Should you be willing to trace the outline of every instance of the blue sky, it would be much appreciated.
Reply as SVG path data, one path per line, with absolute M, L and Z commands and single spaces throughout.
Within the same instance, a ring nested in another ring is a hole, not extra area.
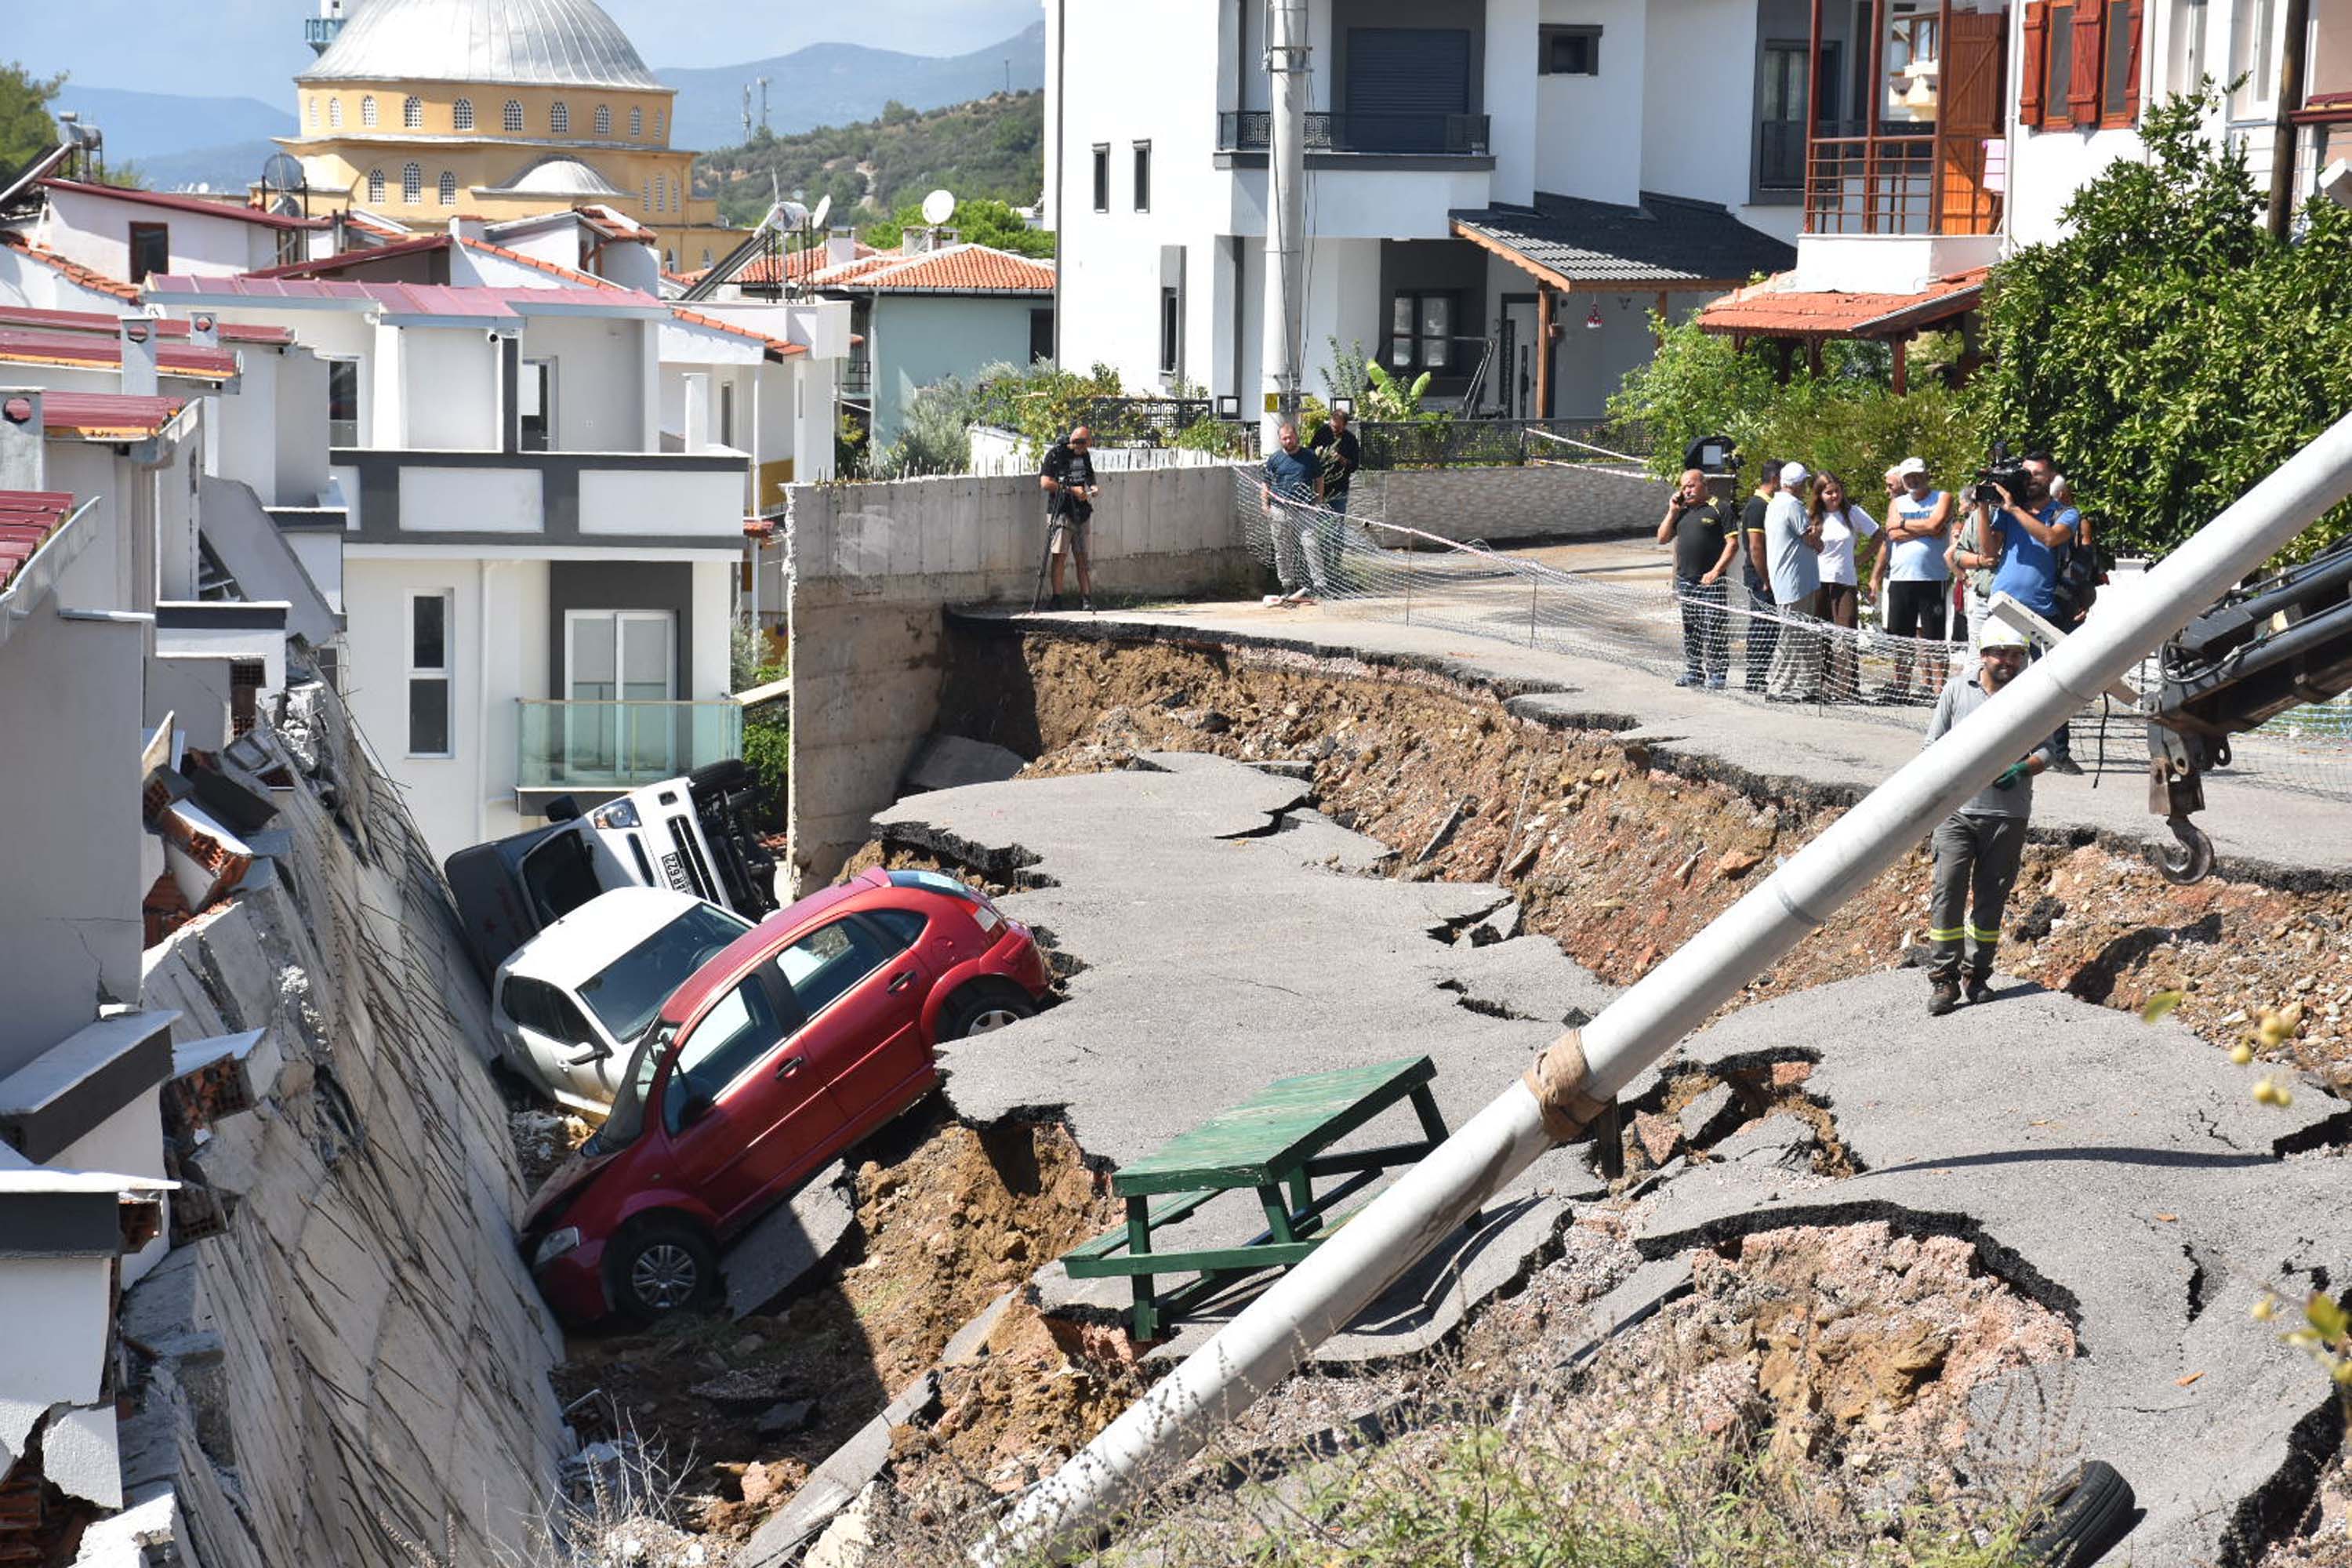
M 290 78 L 312 57 L 301 41 L 302 18 L 316 9 L 310 0 L 76 0 L 62 5 L 0 0 L 7 23 L 0 31 L 0 58 L 16 58 L 38 74 L 65 70 L 83 85 L 212 96 L 242 96 L 291 103 Z M 670 0 L 602 0 L 654 68 L 710 66 L 775 56 L 819 41 L 851 41 L 926 54 L 951 55 L 995 42 L 1042 17 L 1040 0 L 862 0 L 851 6 L 830 0 L 706 0 L 698 6 Z

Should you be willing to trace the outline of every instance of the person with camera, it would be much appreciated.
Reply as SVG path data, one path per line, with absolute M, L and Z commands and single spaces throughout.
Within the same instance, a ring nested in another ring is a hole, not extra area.
M 1325 471 L 1318 453 L 1301 443 L 1296 425 L 1285 422 L 1277 429 L 1278 448 L 1265 459 L 1260 500 L 1266 509 L 1282 605 L 1313 604 L 1317 593 L 1328 591 L 1321 549 L 1318 511 L 1324 500 Z
M 1697 468 L 1685 469 L 1656 532 L 1657 543 L 1673 545 L 1676 596 L 1681 607 L 1685 668 L 1675 685 L 1722 689 L 1727 681 L 1728 641 L 1725 613 L 1729 586 L 1726 577 L 1738 545 L 1723 506 L 1708 497 L 1707 475 Z
M 1761 464 L 1759 481 L 1743 506 L 1738 534 L 1739 562 L 1746 589 L 1745 689 L 1757 693 L 1765 692 L 1779 627 L 1771 595 L 1766 527 L 1767 511 L 1780 487 L 1780 465 L 1767 459 Z
M 1093 611 L 1087 536 L 1095 500 L 1101 489 L 1091 462 L 1091 431 L 1081 425 L 1047 450 L 1040 466 L 1040 488 L 1045 493 L 1051 561 L 1051 610 L 1062 610 L 1066 558 L 1076 557 L 1081 607 Z
M 1933 488 L 1925 460 L 1912 456 L 1890 470 L 1902 487 L 1891 503 L 1885 540 L 1874 565 L 1873 598 L 1885 593 L 1885 630 L 1894 642 L 1893 674 L 1879 700 L 1893 703 L 1912 701 L 1911 679 L 1916 643 L 1921 677 L 1917 699 L 1925 702 L 1940 690 L 1948 676 L 1945 655 L 1952 570 L 1948 559 L 1954 500 L 1950 493 Z
M 1350 430 L 1351 416 L 1346 408 L 1333 408 L 1326 423 L 1317 430 L 1308 446 L 1320 463 L 1324 480 L 1322 505 L 1330 511 L 1344 516 L 1348 510 L 1349 481 L 1360 464 L 1360 446 L 1358 437 Z
M 2020 871 L 2032 803 L 2032 779 L 2053 764 L 2053 740 L 2046 740 L 1948 816 L 1933 834 L 1934 874 L 1927 936 L 1930 947 L 1928 1013 L 1941 1017 L 1959 1006 L 1963 994 L 1971 1005 L 1987 1000 L 2005 906 Z M 1926 735 L 1930 746 L 2013 680 L 2028 663 L 2028 640 L 2011 626 L 1993 621 L 1983 631 L 1977 670 L 1953 677 L 1940 695 Z
M 1780 469 L 1779 492 L 1766 508 L 1765 528 L 1768 573 L 1779 624 L 1766 684 L 1768 702 L 1813 702 L 1821 698 L 1824 647 L 1819 623 L 1822 538 L 1820 521 L 1808 508 L 1805 488 L 1811 475 L 1801 462 L 1790 461 Z
M 2007 594 L 2065 632 L 2079 625 L 2092 590 L 2084 581 L 2088 549 L 2077 552 L 2080 511 L 2050 494 L 2056 469 L 2051 454 L 2039 452 L 2028 455 L 2015 469 L 1989 469 L 1974 489 L 1979 548 L 1959 559 L 1959 564 L 1990 569 L 1990 598 Z M 2053 738 L 2052 770 L 2068 774 L 2082 771 L 2072 760 L 2070 726 L 2062 726 Z

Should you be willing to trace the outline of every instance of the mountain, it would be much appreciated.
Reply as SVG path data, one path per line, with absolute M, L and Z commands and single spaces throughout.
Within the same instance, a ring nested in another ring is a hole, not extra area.
M 749 224 L 764 212 L 773 191 L 800 195 L 809 205 L 830 196 L 837 222 L 868 222 L 942 186 L 962 200 L 989 196 L 1016 206 L 1035 202 L 1041 192 L 1044 93 L 1033 90 L 988 97 L 922 111 L 900 110 L 861 122 L 778 135 L 756 132 L 750 143 L 704 153 L 697 161 L 698 189 L 715 191 L 729 220 Z
M 290 106 L 272 105 L 252 98 L 213 98 L 90 87 L 69 81 L 49 106 L 53 111 L 71 110 L 103 131 L 109 161 L 133 160 L 144 166 L 151 159 L 232 143 L 248 143 L 295 132 L 298 124 Z
M 167 191 L 204 187 L 213 191 L 241 191 L 259 177 L 266 159 L 283 149 L 267 140 L 234 142 L 136 159 L 136 170 L 149 188 Z
M 757 77 L 768 76 L 769 127 L 777 135 L 877 119 L 893 100 L 914 110 L 928 110 L 984 98 L 1009 89 L 1015 91 L 1043 89 L 1045 26 L 1041 21 L 996 45 L 953 57 L 928 57 L 843 43 L 815 44 L 783 56 L 718 68 L 658 69 L 657 76 L 678 89 L 672 143 L 700 149 L 732 147 L 743 142 L 743 84 L 753 83 L 752 113 L 758 117 Z

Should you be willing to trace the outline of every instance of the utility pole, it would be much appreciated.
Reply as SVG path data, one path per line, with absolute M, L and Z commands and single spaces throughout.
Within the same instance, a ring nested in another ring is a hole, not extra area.
M 743 140 L 747 144 L 751 139 L 752 121 L 751 104 L 751 85 L 747 81 L 742 87 L 742 104 L 741 116 L 743 131 Z
M 768 89 L 771 78 L 762 76 L 757 79 L 760 90 L 760 125 L 763 132 L 769 130 L 770 124 Z
M 1261 378 L 1268 409 L 1261 416 L 1265 450 L 1274 450 L 1278 425 L 1297 419 L 1300 401 L 1303 342 L 1305 226 L 1304 148 L 1308 85 L 1307 0 L 1269 0 L 1266 60 L 1272 91 Z

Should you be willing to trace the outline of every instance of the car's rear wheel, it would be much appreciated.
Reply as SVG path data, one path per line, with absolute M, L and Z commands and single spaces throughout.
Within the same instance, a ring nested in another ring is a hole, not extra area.
M 1015 986 L 1000 984 L 980 984 L 965 987 L 951 997 L 941 1016 L 940 1040 L 955 1040 L 992 1032 L 1036 1014 L 1036 1005 Z
M 696 1226 L 678 1221 L 654 1221 L 634 1229 L 610 1254 L 607 1275 L 613 1301 L 620 1313 L 647 1324 L 706 1304 L 715 1298 L 718 1283 L 717 1252 L 709 1237 Z

